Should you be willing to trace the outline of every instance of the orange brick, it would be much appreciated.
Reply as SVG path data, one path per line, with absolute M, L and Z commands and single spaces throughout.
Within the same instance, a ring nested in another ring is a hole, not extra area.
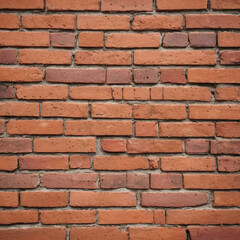
M 157 0 L 157 10 L 189 10 L 198 9 L 196 10 L 203 9 L 207 9 L 207 0 L 194 0 L 196 1 L 188 0 L 181 0 L 177 1 L 171 0 Z
M 77 18 L 77 28 L 80 30 L 129 30 L 130 28 L 130 17 L 126 15 L 78 15 Z
M 201 51 L 203 50 L 174 50 L 168 51 L 148 50 L 136 50 L 134 53 L 134 64 L 139 65 L 214 65 L 217 63 L 216 60 L 216 53 L 215 51 L 207 50 Z
M 19 53 L 19 63 L 22 64 L 52 64 L 57 65 L 55 64 L 66 65 L 70 65 L 71 63 L 71 53 L 67 51 L 63 51 L 45 50 L 20 50 Z
M 101 10 L 104 12 L 118 12 L 135 11 L 152 11 L 152 0 L 116 0 L 113 2 L 110 0 L 103 0 L 101 3 Z
M 136 137 L 157 137 L 158 135 L 158 124 L 157 122 L 153 122 L 139 121 L 135 123 L 135 131 Z
M 15 14 L 0 14 L 0 28 L 3 29 L 19 29 L 19 19 L 17 15 Z M 1 2 L 0 4 L 0 10 L 1 8 Z
M 50 100 L 48 99 L 55 100 L 66 100 L 68 95 L 68 87 L 66 86 L 57 85 L 49 86 L 39 85 L 35 85 L 27 86 L 17 85 L 16 88 L 16 94 L 18 99 L 37 100 Z
M 17 156 L 0 156 L 0 170 L 5 171 L 13 171 L 17 169 L 18 167 L 18 160 Z
M 163 15 L 155 15 L 157 16 L 151 15 L 139 15 L 134 17 L 132 25 L 133 30 L 155 30 L 160 29 L 179 30 L 183 28 L 183 17 L 180 15 L 171 16 Z
M 68 195 L 67 192 L 29 192 L 25 191 L 20 193 L 21 205 L 21 206 L 26 207 L 63 207 L 67 206 L 68 199 Z
M 0 206 L 3 207 L 18 207 L 19 203 L 18 196 L 18 192 L 0 192 Z M 0 235 L 1 237 L 1 232 Z
M 77 192 L 71 191 L 70 194 L 70 204 L 71 206 L 80 207 L 110 207 L 108 206 L 127 207 L 136 206 L 136 197 L 135 193 L 131 192 L 99 192 L 81 191 Z
M 79 51 L 75 53 L 75 63 L 78 65 L 131 65 L 131 52 L 127 51 Z
M 240 205 L 240 192 L 223 192 L 215 191 L 214 194 L 214 206 L 234 207 L 239 207 Z
M 22 27 L 28 29 L 68 29 L 72 30 L 75 29 L 75 16 L 73 15 L 62 15 L 58 14 L 60 15 L 22 15 Z
M 126 100 L 131 100 L 136 101 L 134 100 L 140 101 L 149 100 L 150 98 L 150 89 L 148 88 L 132 87 L 126 87 L 124 88 L 123 89 L 123 99 Z
M 33 67 L 34 68 L 18 68 L 10 67 L 0 67 L 0 82 L 41 82 L 43 78 L 43 73 L 41 69 Z
M 91 168 L 91 161 L 90 156 L 73 155 L 71 155 L 70 158 L 70 168 L 75 169 L 86 169 Z
M 240 9 L 240 3 L 238 1 L 234 0 L 212 0 L 210 1 L 211 7 L 211 8 L 215 10 L 219 10 L 234 9 L 232 10 Z
M 109 48 L 158 48 L 160 45 L 160 34 L 158 33 L 136 34 L 138 33 L 112 33 L 107 35 L 106 43 L 106 47 Z
M 89 136 L 87 135 L 96 136 L 131 136 L 132 134 L 132 122 L 130 121 L 96 121 L 88 120 L 86 121 L 66 121 L 65 124 L 65 135 L 72 135 Z
M 38 103 L 34 103 L 16 102 L 4 102 L 0 103 L 0 116 L 17 116 L 34 117 L 39 117 L 39 105 Z
M 96 152 L 96 139 L 94 138 L 68 138 L 64 137 L 66 138 L 35 138 L 34 141 L 34 151 L 37 152 L 47 152 L 52 153 L 59 152 L 59 153 L 66 152 L 70 152 L 68 153 L 75 152 Z
M 124 139 L 102 139 L 101 142 L 101 146 L 103 151 L 110 152 L 125 152 L 127 151 L 126 146 L 126 140 Z
M 0 32 L 0 46 L 23 47 L 49 47 L 50 43 L 50 39 L 49 34 L 48 32 L 13 32 L 3 31 L 5 32 Z
M 219 32 L 218 35 L 218 46 L 221 47 L 240 47 L 240 33 L 230 32 Z
M 240 101 L 240 88 L 238 87 L 217 87 L 215 93 L 215 99 L 219 101 Z
M 102 48 L 103 46 L 103 39 L 104 37 L 103 32 L 80 32 L 78 36 L 78 43 L 79 47 L 98 47 Z
M 151 210 L 99 210 L 98 215 L 98 223 L 101 224 L 132 224 L 137 223 L 141 224 L 148 223 L 153 223 L 153 211 Z
M 2 0 L 0 3 L 0 9 L 14 9 L 18 10 L 21 9 L 43 9 L 44 7 L 44 2 L 43 0 L 29 1 L 10 0 Z
M 68 157 L 66 156 L 56 156 L 44 155 L 38 156 L 29 155 L 25 156 L 20 156 L 19 161 L 19 168 L 22 170 L 67 170 L 68 168 Z
M 61 135 L 63 132 L 63 121 L 61 120 L 10 120 L 7 124 L 7 133 L 10 135 Z

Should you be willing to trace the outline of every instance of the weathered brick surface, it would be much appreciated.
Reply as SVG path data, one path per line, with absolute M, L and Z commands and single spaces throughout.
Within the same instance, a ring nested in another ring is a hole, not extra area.
M 211 240 L 239 240 L 240 230 L 240 192 L 240 67 L 240 31 L 240 0 L 0 0 L 0 240 L 7 240 Z

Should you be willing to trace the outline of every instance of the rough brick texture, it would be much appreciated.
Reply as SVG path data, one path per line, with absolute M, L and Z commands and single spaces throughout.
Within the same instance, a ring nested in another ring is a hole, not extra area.
M 0 0 L 0 240 L 188 240 L 240 240 L 240 107 L 240 0 Z

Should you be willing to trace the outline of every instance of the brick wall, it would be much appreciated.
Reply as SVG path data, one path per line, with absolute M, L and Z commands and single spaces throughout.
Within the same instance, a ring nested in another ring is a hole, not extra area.
M 7 240 L 191 240 L 239 240 L 240 232 L 240 139 L 240 68 L 240 31 L 240 0 L 34 0 L 0 0 L 0 174 L 0 240 Z

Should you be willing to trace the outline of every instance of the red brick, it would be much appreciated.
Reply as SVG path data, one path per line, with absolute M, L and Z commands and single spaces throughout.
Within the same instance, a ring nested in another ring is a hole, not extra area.
M 51 100 L 66 100 L 68 95 L 68 88 L 67 86 L 55 85 L 51 86 L 39 85 L 35 85 L 27 86 L 17 85 L 16 88 L 16 94 L 18 99 L 37 100 L 46 100 L 44 99 Z
M 81 0 L 77 0 L 79 1 L 73 0 L 47 0 L 46 2 L 46 6 L 47 10 L 56 11 L 62 11 L 60 10 L 67 11 L 95 11 L 99 10 L 99 1 L 97 0 L 87 0 L 89 1 Z
M 157 0 L 157 10 L 191 10 L 196 9 L 198 10 L 203 9 L 207 9 L 207 0 L 194 0 L 196 1 L 188 0 L 181 0 L 177 1 L 173 0 Z
M 160 72 L 161 72 L 161 76 L 160 77 L 161 83 L 165 83 L 180 84 L 186 84 L 186 80 L 185 73 L 184 69 L 161 69 Z
M 50 68 L 52 69 L 46 69 L 46 76 L 45 78 L 47 82 L 51 82 L 70 83 L 85 83 L 87 84 L 92 83 L 99 83 L 97 84 L 105 83 L 105 70 L 103 69 L 76 69 L 70 68 L 54 69 Z
M 0 156 L 0 170 L 5 171 L 13 171 L 17 169 L 18 167 L 18 160 L 17 156 Z
M 230 138 L 240 137 L 240 123 L 238 122 L 217 122 L 216 125 L 216 130 L 217 136 L 221 137 Z
M 153 211 L 151 210 L 99 210 L 98 215 L 98 223 L 101 224 L 136 224 L 134 223 L 142 224 L 153 223 Z
M 199 171 L 215 171 L 215 158 L 211 157 L 161 157 L 161 170 L 164 171 L 192 171 L 190 172 L 194 171 L 198 172 Z
M 72 188 L 91 189 L 97 189 L 98 187 L 98 175 L 95 173 L 73 173 L 75 174 L 69 173 L 47 173 L 42 175 L 42 185 L 47 188 Z
M 12 135 L 62 135 L 63 131 L 63 121 L 61 120 L 11 120 L 7 123 L 6 128 L 7 134 Z
M 240 101 L 240 88 L 236 87 L 217 87 L 215 91 L 215 99 L 219 101 Z
M 139 121 L 135 123 L 135 133 L 136 137 L 157 137 L 158 135 L 158 124 L 157 122 L 153 122 Z
M 183 151 L 183 145 L 182 141 L 174 140 L 164 140 L 144 139 L 130 139 L 129 141 L 128 139 L 127 147 L 128 153 L 132 154 L 141 153 L 179 153 Z
M 216 60 L 216 52 L 211 50 L 171 50 L 167 51 L 151 50 L 138 50 L 134 51 L 134 64 L 139 65 L 214 65 L 217 63 Z
M 131 136 L 132 134 L 132 122 L 130 121 L 96 121 L 88 120 L 86 121 L 66 121 L 65 124 L 65 135 L 72 135 L 89 136 L 87 135 L 96 136 Z
M 96 221 L 96 211 L 90 210 L 65 210 L 59 211 L 53 210 L 51 211 L 41 211 L 41 220 L 42 224 L 78 224 L 95 223 Z
M 21 47 L 49 47 L 50 43 L 49 42 L 49 33 L 47 32 L 13 32 L 3 31 L 5 32 L 0 32 L 0 46 L 4 46 Z
M 29 210 L 17 210 L 13 211 L 1 211 L 0 214 L 0 223 L 1 225 L 5 225 L 21 223 L 37 223 L 39 220 L 38 213 L 37 211 Z
M 238 227 L 188 227 L 191 237 L 192 240 L 207 240 L 205 239 L 212 240 L 216 239 L 222 240 L 226 240 L 230 239 L 233 240 L 237 240 L 240 233 L 240 228 Z
M 150 185 L 151 188 L 154 189 L 177 189 L 182 188 L 182 175 L 180 174 L 173 174 L 170 173 L 166 174 L 151 174 Z
M 222 156 L 224 157 L 219 157 L 217 158 L 218 162 L 218 171 L 223 172 L 236 172 L 240 171 L 240 157 L 226 157 Z
M 227 210 L 223 209 L 225 210 L 168 210 L 167 213 L 167 223 L 170 224 L 191 224 L 189 225 L 200 224 L 205 225 L 210 224 L 214 225 L 215 224 L 239 224 L 240 220 L 240 211 L 238 210 Z
M 73 155 L 71 155 L 70 158 L 70 168 L 75 169 L 87 169 L 91 168 L 91 161 L 90 156 Z
M 3 133 L 4 133 L 5 127 L 5 121 L 4 120 L 0 120 L 0 134 Z
M 74 48 L 75 46 L 75 34 L 73 33 L 51 33 L 50 36 L 51 44 L 53 47 L 64 48 Z
M 215 135 L 215 124 L 210 122 L 204 123 L 186 122 L 184 123 L 160 123 L 160 133 L 161 137 L 214 137 Z
M 211 153 L 214 154 L 240 154 L 240 140 L 213 140 L 215 141 L 211 141 Z
M 70 194 L 70 206 L 81 207 L 115 207 L 113 206 L 120 207 L 127 207 L 136 206 L 136 197 L 135 193 L 131 192 L 99 192 L 81 191 L 77 192 L 71 191 Z
M 200 139 L 189 139 L 191 140 L 186 140 L 186 153 L 191 154 L 207 154 L 209 150 L 209 142 L 208 140 Z
M 3 29 L 19 29 L 19 17 L 15 14 L 0 14 L 0 28 Z M 0 7 L 1 9 L 1 4 Z
M 78 36 L 78 46 L 81 47 L 93 47 L 98 48 L 96 47 L 102 48 L 104 44 L 103 42 L 104 36 L 103 32 L 80 32 Z
M 191 83 L 240 83 L 240 69 L 188 69 L 188 81 Z
M 240 47 L 240 33 L 230 32 L 219 32 L 218 35 L 218 46 L 221 47 Z
M 100 184 L 102 189 L 110 189 L 125 188 L 126 186 L 126 174 L 124 173 L 119 173 L 113 174 L 109 173 L 107 174 L 100 174 Z
M 27 156 L 20 156 L 19 161 L 19 168 L 22 170 L 67 170 L 68 168 L 68 156 L 59 156 L 43 155 L 39 156 L 29 155 Z
M 189 108 L 189 118 L 192 119 L 210 119 L 215 120 L 213 119 L 222 120 L 239 120 L 240 118 L 240 105 L 218 105 L 214 104 L 216 105 L 190 105 Z
M 188 43 L 188 34 L 184 33 L 165 33 L 163 40 L 163 46 L 166 47 L 187 47 Z
M 131 65 L 131 52 L 127 51 L 79 51 L 75 53 L 75 63 L 78 65 Z
M 159 224 L 161 225 L 165 224 L 165 211 L 163 210 L 155 210 L 154 213 L 154 222 L 155 224 Z
M 130 240 L 135 240 L 139 239 L 146 240 L 150 239 L 153 240 L 163 240 L 167 239 L 184 240 L 186 239 L 186 233 L 184 228 L 176 227 L 151 227 L 147 226 L 149 227 L 130 227 L 129 230 Z
M 22 27 L 28 29 L 68 29 L 72 30 L 75 29 L 75 16 L 73 15 L 63 15 L 57 14 L 59 15 L 22 15 Z
M 130 87 L 127 87 L 123 88 L 123 99 L 126 100 L 131 100 L 135 101 L 135 100 L 139 101 L 143 101 L 151 99 L 150 98 L 150 89 L 148 88 L 131 87 Z
M 142 105 L 138 104 L 134 104 L 136 105 L 133 105 L 133 117 L 136 119 L 178 119 L 178 120 L 187 118 L 186 117 L 186 110 L 185 105 L 179 105 L 173 104 L 175 105 L 161 104 L 163 105 L 157 104 L 146 104 Z
M 20 195 L 21 202 L 21 206 L 26 207 L 63 207 L 67 206 L 68 202 L 68 196 L 67 192 L 29 192 L 25 191 L 27 192 L 21 192 Z
M 103 0 L 101 3 L 101 10 L 104 12 L 121 12 L 132 11 L 136 12 L 139 11 L 143 12 L 144 11 L 152 11 L 152 0 L 115 0 L 114 2 L 110 0 Z
M 220 62 L 221 64 L 230 65 L 235 65 L 240 63 L 240 51 L 221 51 L 220 54 Z
M 72 99 L 91 100 L 108 100 L 112 99 L 112 95 L 111 88 L 106 86 L 100 86 L 102 87 L 94 86 L 90 86 L 85 87 L 72 87 L 70 90 L 70 98 Z
M 0 206 L 3 207 L 18 207 L 19 203 L 18 196 L 18 192 L 0 192 Z M 1 231 L 0 233 L 0 238 L 1 236 Z
M 64 137 L 66 138 L 35 138 L 34 141 L 34 151 L 37 152 L 47 152 L 51 153 L 60 152 L 58 153 L 67 152 L 71 153 L 74 152 L 78 153 L 82 152 L 84 153 L 87 152 L 96 152 L 96 139 L 91 137 L 87 138 L 70 138 Z
M 0 187 L 3 189 L 31 189 L 36 188 L 39 183 L 39 175 L 37 174 L 0 174 Z
M 146 192 L 142 193 L 142 199 L 141 206 L 146 207 L 191 207 L 203 205 L 208 203 L 208 196 L 206 193 L 198 192 L 188 192 L 180 193 L 182 192 L 176 193 L 157 193 Z
M 106 43 L 106 47 L 109 48 L 158 48 L 160 45 L 160 34 L 158 33 L 148 33 L 144 34 L 132 33 L 112 33 L 107 35 Z
M 186 28 L 189 29 L 215 29 L 238 29 L 240 25 L 240 20 L 238 16 L 237 15 L 225 14 L 187 14 L 186 17 Z
M 71 63 L 71 53 L 67 51 L 63 51 L 45 50 L 20 50 L 19 53 L 19 63 L 22 64 L 46 64 L 51 65 L 51 64 L 55 65 L 59 64 L 62 65 L 70 65 Z
M 127 143 L 125 139 L 102 139 L 101 142 L 101 146 L 103 151 L 108 152 L 125 152 L 127 151 L 126 147 L 126 143 Z
M 82 30 L 129 30 L 130 28 L 130 17 L 126 15 L 78 15 L 77 18 L 77 29 Z
M 116 227 L 75 227 L 70 229 L 70 236 L 71 240 L 85 239 L 92 240 L 103 240 L 101 239 L 108 240 L 116 239 L 121 240 L 128 240 L 128 236 L 125 229 L 120 229 Z
M 28 138 L 0 138 L 0 153 L 25 153 L 32 152 L 32 139 Z
M 150 167 L 150 165 L 148 159 L 145 157 L 140 157 L 120 156 L 95 156 L 94 159 L 94 169 L 97 170 L 112 170 L 110 171 L 128 170 L 149 169 Z
M 44 1 L 42 0 L 29 1 L 25 0 L 24 1 L 14 0 L 2 0 L 0 3 L 0 9 L 17 9 L 15 10 L 24 9 L 43 9 L 44 7 Z
M 183 17 L 180 15 L 169 16 L 165 15 L 138 15 L 134 17 L 132 25 L 133 30 L 153 30 L 158 29 L 175 30 L 179 30 L 183 28 Z
M 88 116 L 88 105 L 87 103 L 83 103 L 63 102 L 43 102 L 42 105 L 42 116 L 45 117 L 62 117 L 81 118 L 87 118 Z
M 108 69 L 107 72 L 107 83 L 110 84 L 131 84 L 131 77 L 132 79 L 131 70 L 129 69 Z
M 197 87 L 164 87 L 163 90 L 163 96 L 164 100 L 168 100 L 185 101 L 210 101 L 211 99 L 211 92 L 209 88 Z
M 127 188 L 132 189 L 148 189 L 149 187 L 149 175 L 144 173 L 128 173 L 127 176 Z
M 184 187 L 187 189 L 237 189 L 239 188 L 240 180 L 240 175 L 232 174 L 225 175 L 223 174 L 213 174 L 215 175 L 209 174 L 197 174 L 195 175 L 185 175 L 184 178 Z
M 131 118 L 132 114 L 132 108 L 130 105 L 126 104 L 118 104 L 98 103 L 94 103 L 92 104 L 91 105 L 91 116 L 94 118 Z
M 152 84 L 157 83 L 160 81 L 158 80 L 159 70 L 157 69 L 149 69 L 145 68 L 143 69 L 135 69 L 133 70 L 134 82 L 137 84 L 141 84 L 143 83 L 148 84 Z
M 240 2 L 237 0 L 212 0 L 210 1 L 211 7 L 212 9 L 217 10 L 222 10 L 231 9 L 235 10 L 240 9 Z
M 14 94 L 15 96 L 13 86 L 10 86 L 1 84 L 0 87 L 0 99 L 5 99 L 14 98 Z
M 197 47 L 195 48 L 202 47 L 215 47 L 216 45 L 216 33 L 214 32 L 192 32 L 188 34 L 190 35 L 189 36 L 190 46 L 193 47 Z
M 37 68 L 24 68 L 4 67 L 0 67 L 0 82 L 41 82 L 43 77 L 43 73 L 41 69 Z
M 51 239 L 65 240 L 66 236 L 66 229 L 62 227 L 51 227 L 53 228 L 47 227 L 42 228 L 36 227 L 38 228 L 35 227 L 31 228 L 18 228 L 4 229 L 0 229 L 0 236 L 2 240 L 16 240 L 16 239 L 20 240 L 24 240 L 30 237 L 33 240 L 39 240 L 42 238 L 44 238 L 44 240 L 53 240 Z
M 221 192 L 218 191 L 214 192 L 214 206 L 235 207 L 239 207 L 240 205 L 240 192 Z

